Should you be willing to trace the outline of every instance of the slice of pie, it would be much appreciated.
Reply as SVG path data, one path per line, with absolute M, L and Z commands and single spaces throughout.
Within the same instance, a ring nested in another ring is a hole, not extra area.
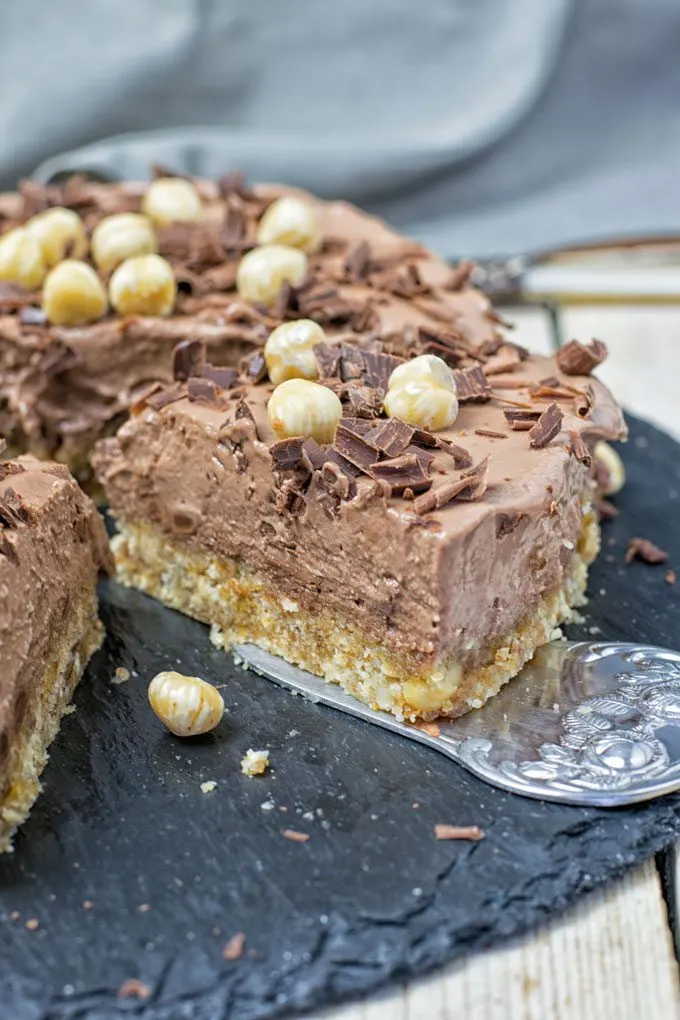
M 64 466 L 26 458 L 0 463 L 0 737 L 0 852 L 9 850 L 15 829 L 24 821 L 40 791 L 40 776 L 48 759 L 48 750 L 90 657 L 103 641 L 103 629 L 98 618 L 96 587 L 99 572 L 112 566 L 103 522 L 90 499 L 82 493 Z
M 174 354 L 175 381 L 147 391 L 116 436 L 100 442 L 94 463 L 119 527 L 114 547 L 119 579 L 210 625 L 216 646 L 253 642 L 343 687 L 364 702 L 409 720 L 464 713 L 497 692 L 584 600 L 588 567 L 599 547 L 591 450 L 597 440 L 625 437 L 622 414 L 607 389 L 590 374 L 605 355 L 604 344 L 573 344 L 556 358 L 538 357 L 503 339 L 487 301 L 467 283 L 467 266 L 455 271 L 352 208 L 308 200 L 321 233 L 302 279 L 287 255 L 291 277 L 280 279 L 281 255 L 247 245 L 238 262 L 239 303 L 262 314 L 268 341 L 235 374 L 214 368 L 199 338 L 182 343 Z M 289 248 L 308 244 L 301 216 L 285 237 Z M 259 242 L 270 241 L 265 211 L 254 231 Z

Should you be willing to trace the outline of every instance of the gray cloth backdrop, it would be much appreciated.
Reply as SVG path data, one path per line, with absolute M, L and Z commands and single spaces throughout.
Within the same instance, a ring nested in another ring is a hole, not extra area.
M 680 0 L 152 0 L 5 0 L 0 13 L 0 184 L 7 187 L 36 169 L 43 180 L 66 169 L 86 169 L 110 177 L 145 178 L 152 159 L 198 174 L 216 175 L 241 167 L 252 179 L 288 181 L 329 197 L 345 197 L 370 209 L 449 256 L 506 254 L 614 235 L 680 230 Z

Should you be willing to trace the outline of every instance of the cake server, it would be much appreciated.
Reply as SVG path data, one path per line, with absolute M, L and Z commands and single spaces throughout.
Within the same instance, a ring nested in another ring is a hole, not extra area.
M 489 784 L 528 797 L 577 805 L 616 807 L 651 799 L 680 789 L 680 653 L 657 647 L 625 643 L 556 641 L 541 647 L 521 672 L 482 708 L 454 720 L 440 719 L 434 724 L 411 725 L 361 703 L 341 689 L 249 643 L 236 646 L 235 651 L 252 670 L 305 697 L 383 727 L 443 753 Z

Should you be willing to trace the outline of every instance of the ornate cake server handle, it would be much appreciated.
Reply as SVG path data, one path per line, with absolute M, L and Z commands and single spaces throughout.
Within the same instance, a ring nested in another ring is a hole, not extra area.
M 620 643 L 553 642 L 540 648 L 521 673 L 483 707 L 455 720 L 441 719 L 424 727 L 401 722 L 390 714 L 371 709 L 336 687 L 253 645 L 241 644 L 234 650 L 252 670 L 308 698 L 416 740 L 448 756 L 490 784 L 524 796 L 579 805 L 615 807 L 651 799 L 680 789 L 680 653 L 657 647 Z

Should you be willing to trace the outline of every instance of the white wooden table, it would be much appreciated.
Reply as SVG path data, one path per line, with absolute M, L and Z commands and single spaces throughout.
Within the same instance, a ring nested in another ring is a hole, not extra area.
M 580 904 L 551 925 L 495 951 L 477 954 L 423 981 L 406 985 L 382 997 L 317 1015 L 314 1020 L 470 1020 L 680 1020 L 680 982 L 662 886 L 655 863 L 651 861 L 616 882 L 582 900 Z M 564 313 L 565 336 L 587 340 L 594 336 L 607 341 L 611 357 L 598 373 L 627 408 L 680 438 L 680 308 L 601 308 L 579 307 Z M 546 319 L 540 310 L 507 311 L 506 315 L 517 323 L 517 340 L 534 349 L 547 351 L 550 345 Z M 680 879 L 674 880 L 680 901 Z

